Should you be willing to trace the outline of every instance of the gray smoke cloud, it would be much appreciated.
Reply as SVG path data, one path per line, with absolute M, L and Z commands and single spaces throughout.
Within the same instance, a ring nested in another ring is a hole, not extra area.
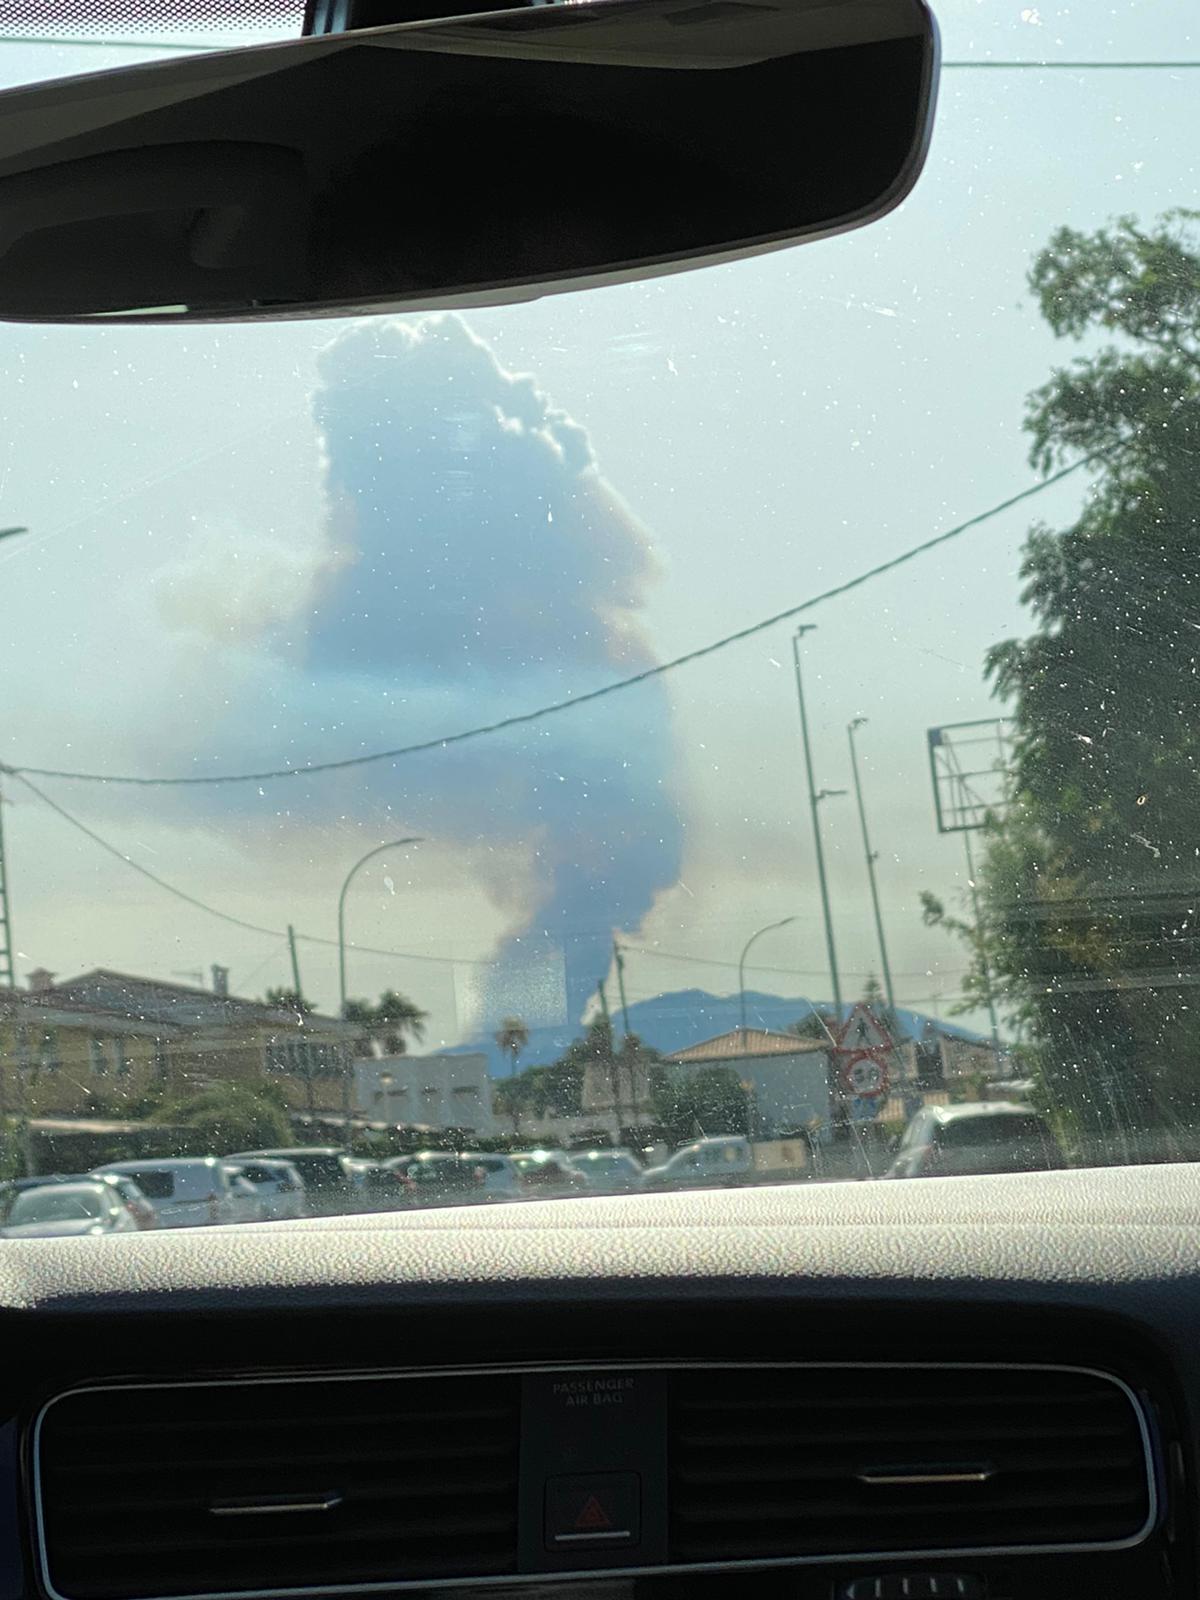
M 638 616 L 656 569 L 643 532 L 598 469 L 585 429 L 555 407 L 531 377 L 510 373 L 457 316 L 363 323 L 343 333 L 322 352 L 314 404 L 324 475 L 327 551 L 300 606 L 259 641 L 268 661 L 233 695 L 220 746 L 227 753 L 253 742 L 261 765 L 263 728 L 289 729 L 282 758 L 295 762 L 420 741 L 586 690 L 653 662 Z M 405 826 L 469 852 L 518 845 L 533 854 L 533 887 L 523 878 L 497 980 L 482 997 L 483 1021 L 513 1006 L 513 985 L 540 961 L 564 971 L 566 1016 L 576 1021 L 609 964 L 611 932 L 636 927 L 660 890 L 678 878 L 682 827 L 669 786 L 672 729 L 664 686 L 656 681 L 578 711 L 482 740 L 307 784 L 286 799 L 294 815 L 351 816 L 385 805 Z

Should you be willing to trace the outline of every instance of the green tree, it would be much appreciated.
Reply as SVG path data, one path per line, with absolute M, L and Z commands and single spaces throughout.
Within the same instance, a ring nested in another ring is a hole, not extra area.
M 681 1145 L 698 1137 L 722 1134 L 748 1134 L 751 1102 L 736 1072 L 726 1066 L 696 1070 L 660 1065 L 651 1068 L 650 1091 L 655 1114 L 673 1145 Z
M 220 1155 L 243 1149 L 282 1147 L 291 1144 L 291 1125 L 278 1097 L 270 1092 L 270 1086 L 250 1086 L 229 1082 L 217 1082 L 164 1102 L 153 1112 L 150 1121 L 178 1129 L 178 1155 Z
M 1175 210 L 1147 230 L 1129 216 L 1089 234 L 1061 227 L 1036 258 L 1028 279 L 1042 314 L 1057 336 L 1087 343 L 1085 353 L 1058 369 L 1030 398 L 1026 420 L 1033 464 L 1045 473 L 1086 455 L 1095 478 L 1076 518 L 1065 528 L 1036 524 L 1027 537 L 1020 577 L 1035 631 L 991 649 L 985 668 L 994 691 L 1010 708 L 1016 732 L 1008 806 L 987 829 L 979 887 L 980 925 L 947 922 L 969 945 L 975 996 L 992 980 L 1004 987 L 1010 1016 L 1024 1030 L 1046 1094 L 1075 1125 L 1102 1139 L 1124 1130 L 1200 1121 L 1200 1085 L 1194 1065 L 1196 1030 L 1185 989 L 1158 987 L 1144 973 L 1179 966 L 1187 929 L 1186 905 L 1200 885 L 1200 701 L 1196 694 L 1200 560 L 1200 245 L 1196 213 Z M 927 900 L 926 920 L 945 920 L 945 909 Z M 1143 968 L 1140 984 L 1127 981 L 1134 965 Z
M 519 1131 L 522 1117 L 539 1118 L 547 1116 L 575 1117 L 582 1113 L 585 1082 L 589 1067 L 598 1065 L 610 1074 L 628 1065 L 628 1058 L 614 1049 L 611 1026 L 604 1017 L 598 1017 L 587 1028 L 584 1035 L 572 1041 L 556 1061 L 546 1065 L 532 1066 L 498 1083 L 494 1093 L 495 1108 L 512 1121 L 514 1133 Z

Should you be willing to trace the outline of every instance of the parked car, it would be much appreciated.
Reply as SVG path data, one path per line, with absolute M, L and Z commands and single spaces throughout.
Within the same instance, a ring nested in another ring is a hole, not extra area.
M 643 1184 L 644 1169 L 632 1152 L 623 1148 L 602 1148 L 571 1152 L 571 1163 L 583 1178 L 588 1190 L 595 1193 L 628 1193 L 640 1189 Z
M 148 1159 L 111 1163 L 97 1169 L 97 1176 L 112 1173 L 131 1177 L 154 1208 L 160 1228 L 169 1228 L 259 1221 L 263 1213 L 254 1186 L 238 1176 L 219 1159 L 211 1157 Z
M 410 1203 L 414 1197 L 414 1185 L 407 1175 L 406 1166 L 411 1156 L 375 1162 L 361 1162 L 363 1170 L 358 1181 L 359 1201 L 366 1210 L 392 1209 Z
M 265 1159 L 286 1161 L 294 1166 L 303 1181 L 308 1216 L 337 1215 L 353 1209 L 357 1201 L 358 1186 L 347 1168 L 347 1159 L 339 1148 L 326 1146 L 289 1147 L 238 1152 L 229 1155 L 224 1159 L 237 1164 Z
M 133 1178 L 122 1174 L 90 1172 L 79 1172 L 68 1174 L 57 1173 L 36 1175 L 9 1181 L 0 1186 L 0 1223 L 4 1220 L 17 1194 L 38 1188 L 101 1181 L 109 1185 L 129 1211 L 139 1230 L 153 1229 L 158 1226 L 155 1210 Z
M 483 1186 L 486 1196 L 493 1200 L 515 1200 L 522 1197 L 522 1183 L 513 1159 L 506 1155 L 465 1151 L 459 1153 L 462 1160 L 476 1165 L 483 1172 Z
M 642 1179 L 642 1187 L 649 1189 L 663 1189 L 721 1186 L 749 1180 L 755 1168 L 751 1142 L 743 1136 L 729 1135 L 703 1138 L 679 1149 L 662 1165 L 646 1169 Z
M 384 1164 L 405 1184 L 408 1204 L 433 1205 L 485 1203 L 490 1199 L 486 1187 L 486 1174 L 478 1162 L 455 1153 L 443 1152 L 420 1152 L 414 1155 L 399 1157 Z
M 235 1174 L 253 1185 L 261 1208 L 262 1220 L 295 1220 L 306 1216 L 305 1191 L 303 1179 L 294 1164 L 283 1159 L 263 1158 L 224 1163 Z
M 1011 1102 L 981 1102 L 942 1106 L 925 1106 L 911 1118 L 886 1178 L 903 1178 L 1015 1172 L 1063 1168 L 1066 1164 L 1062 1151 L 1046 1120 L 1026 1106 Z
M 90 1181 L 40 1184 L 23 1189 L 14 1196 L 2 1231 L 5 1238 L 88 1236 L 137 1232 L 138 1224 L 115 1186 L 98 1178 Z
M 158 1218 L 154 1207 L 133 1177 L 122 1173 L 102 1172 L 93 1172 L 86 1175 L 87 1179 L 98 1179 L 110 1185 L 120 1197 L 121 1203 L 125 1205 L 140 1231 L 147 1231 L 159 1227 Z
M 562 1150 L 538 1149 L 515 1154 L 512 1160 L 519 1177 L 521 1189 L 526 1196 L 537 1195 L 546 1198 L 586 1193 L 587 1183 L 574 1164 L 574 1158 Z

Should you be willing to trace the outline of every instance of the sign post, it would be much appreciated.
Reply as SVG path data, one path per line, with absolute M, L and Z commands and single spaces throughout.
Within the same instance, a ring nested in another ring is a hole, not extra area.
M 865 1002 L 858 1002 L 835 1034 L 835 1069 L 839 1093 L 850 1120 L 857 1122 L 874 1120 L 890 1093 L 889 1058 L 895 1047 L 888 1030 Z

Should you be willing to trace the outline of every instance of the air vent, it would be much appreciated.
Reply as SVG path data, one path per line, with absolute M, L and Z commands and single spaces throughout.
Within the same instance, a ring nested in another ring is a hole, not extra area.
M 101 1600 L 503 1575 L 515 1571 L 519 1386 L 515 1376 L 375 1378 L 95 1390 L 63 1396 L 44 1412 L 38 1439 L 38 1482 L 46 1571 L 51 1589 L 65 1600 Z
M 670 1560 L 674 1563 L 750 1561 L 856 1553 L 1121 1546 L 1144 1538 L 1154 1518 L 1154 1491 L 1144 1421 L 1131 1392 L 1112 1379 L 1077 1371 L 985 1368 L 798 1367 L 675 1373 L 671 1388 L 670 1457 Z

